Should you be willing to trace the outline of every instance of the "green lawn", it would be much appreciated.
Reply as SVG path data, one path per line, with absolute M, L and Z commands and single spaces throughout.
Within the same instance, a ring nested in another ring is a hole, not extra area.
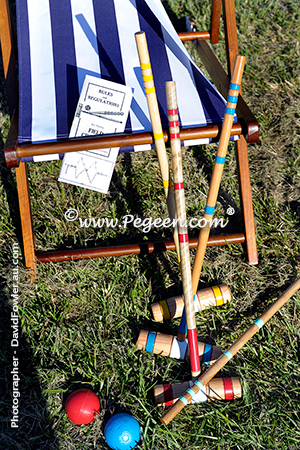
M 129 256 L 40 265 L 36 283 L 29 279 L 21 253 L 19 259 L 19 347 L 12 347 L 11 313 L 13 306 L 13 245 L 21 241 L 14 170 L 7 170 L 2 156 L 1 164 L 0 237 L 1 291 L 0 406 L 0 449 L 73 450 L 107 449 L 104 438 L 104 426 L 113 413 L 128 412 L 138 419 L 142 429 L 142 440 L 137 449 L 157 450 L 166 449 L 236 450 L 245 449 L 298 450 L 300 446 L 300 331 L 300 293 L 294 296 L 221 372 L 219 376 L 239 376 L 243 387 L 243 398 L 233 403 L 215 402 L 187 407 L 166 427 L 159 422 L 164 410 L 154 405 L 153 386 L 160 383 L 189 380 L 189 364 L 139 351 L 135 345 L 141 328 L 176 335 L 180 320 L 156 324 L 152 319 L 150 304 L 182 292 L 176 252 L 137 256 Z M 207 250 L 199 287 L 212 286 L 217 283 L 227 283 L 233 295 L 232 303 L 196 315 L 199 340 L 220 346 L 224 352 L 279 296 L 300 274 L 300 33 L 298 0 L 236 0 L 240 50 L 247 58 L 243 82 L 243 95 L 261 124 L 259 144 L 249 146 L 249 161 L 259 257 L 259 266 L 249 266 L 242 246 L 211 248 Z M 68 223 L 63 215 L 68 208 L 77 208 L 82 218 L 121 218 L 128 213 L 138 217 L 166 217 L 167 211 L 159 177 L 157 156 L 155 151 L 146 154 L 122 155 L 118 159 L 109 194 L 103 195 L 58 182 L 60 162 L 28 165 L 37 250 L 81 247 L 91 243 L 98 245 L 171 239 L 171 229 L 153 229 L 147 234 L 136 228 L 80 228 L 78 221 Z M 215 145 L 183 149 L 188 217 L 200 217 L 204 208 L 216 149 Z M 91 388 L 101 399 L 101 411 L 93 424 L 79 427 L 69 422 L 64 411 L 64 401 L 69 393 L 81 386 Z M 233 206 L 236 212 L 230 217 L 229 228 L 242 229 L 234 146 L 230 144 L 217 205 L 217 217 L 223 217 L 228 207 Z M 200 2 L 169 0 L 164 2 L 174 21 L 188 14 L 193 15 L 199 29 L 208 28 L 210 13 Z M 20 394 L 18 429 L 11 428 L 13 359 L 17 354 Z M 0 142 L 3 149 L 9 126 L 3 77 L 1 72 L 0 95 Z M 223 34 L 215 52 L 225 64 Z

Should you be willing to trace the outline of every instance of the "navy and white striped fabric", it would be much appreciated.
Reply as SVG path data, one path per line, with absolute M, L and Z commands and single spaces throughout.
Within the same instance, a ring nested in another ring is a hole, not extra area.
M 20 106 L 19 143 L 52 141 L 68 137 L 82 85 L 86 74 L 101 77 L 134 88 L 134 96 L 125 131 L 151 131 L 151 127 L 134 35 L 138 31 L 143 30 L 146 34 L 163 127 L 168 129 L 168 120 L 165 87 L 165 81 L 176 80 L 180 125 L 184 127 L 198 126 L 214 123 L 219 123 L 223 120 L 226 101 L 200 71 L 190 57 L 177 35 L 162 5 L 160 0 L 17 0 Z M 52 155 L 38 159 L 56 159 Z M 121 151 L 129 151 L 124 147 Z

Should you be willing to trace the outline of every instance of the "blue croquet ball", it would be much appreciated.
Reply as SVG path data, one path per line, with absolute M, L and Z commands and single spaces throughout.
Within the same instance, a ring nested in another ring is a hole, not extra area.
M 104 435 L 107 443 L 111 449 L 116 450 L 129 450 L 134 448 L 140 439 L 140 427 L 138 422 L 135 418 L 128 414 L 124 413 L 120 413 L 111 417 L 107 423 L 104 430 Z

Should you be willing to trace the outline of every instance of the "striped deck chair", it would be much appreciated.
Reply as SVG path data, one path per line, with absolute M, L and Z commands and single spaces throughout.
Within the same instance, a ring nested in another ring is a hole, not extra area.
M 163 129 L 168 130 L 168 121 L 165 88 L 165 81 L 176 80 L 180 115 L 181 139 L 184 145 L 209 142 L 218 138 L 224 114 L 229 78 L 218 62 L 206 40 L 210 39 L 212 44 L 218 41 L 221 10 L 221 0 L 213 0 L 211 28 L 210 32 L 189 32 L 177 34 L 160 0 L 16 0 L 18 67 L 19 75 L 17 88 L 14 57 L 16 52 L 11 25 L 8 0 L 0 0 L 1 11 L 0 34 L 9 108 L 11 116 L 11 127 L 5 147 L 6 166 L 16 168 L 25 260 L 26 266 L 35 271 L 37 261 L 44 262 L 146 252 L 151 252 L 157 249 L 174 249 L 174 243 L 147 244 L 128 246 L 35 253 L 34 238 L 26 165 L 30 162 L 61 158 L 68 152 L 115 147 L 120 147 L 121 152 L 153 149 L 153 137 L 143 85 L 134 35 L 138 31 L 142 30 L 146 32 Z M 134 95 L 124 134 L 68 139 L 70 129 L 83 81 L 86 74 L 134 87 Z M 239 174 L 246 233 L 210 238 L 209 246 L 246 241 L 249 263 L 257 264 L 257 257 L 246 142 L 256 142 L 258 138 L 258 124 L 241 96 L 232 130 L 232 138 L 236 140 Z M 225 0 L 223 10 L 230 73 L 234 59 L 238 52 L 234 0 Z M 198 52 L 210 75 L 214 84 L 206 78 L 193 61 L 181 41 L 196 39 Z M 168 133 L 164 130 L 164 139 L 168 141 Z M 196 246 L 196 239 L 190 244 Z

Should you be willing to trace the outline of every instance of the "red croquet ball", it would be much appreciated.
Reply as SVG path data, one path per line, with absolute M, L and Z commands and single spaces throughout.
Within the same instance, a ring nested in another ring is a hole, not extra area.
M 87 424 L 91 423 L 95 419 L 95 415 L 99 413 L 100 409 L 100 403 L 99 399 L 95 393 L 88 389 L 80 389 L 70 394 L 66 401 L 65 410 L 68 416 L 69 420 L 78 425 Z

